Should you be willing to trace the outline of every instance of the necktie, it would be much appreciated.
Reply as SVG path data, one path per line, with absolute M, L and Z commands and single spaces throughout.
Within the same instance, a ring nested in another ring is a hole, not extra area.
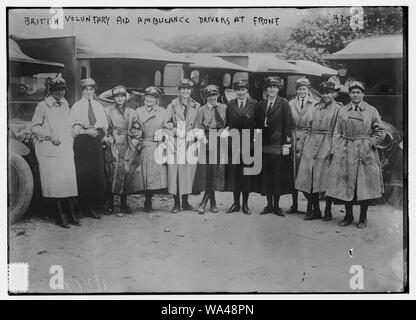
M 301 106 L 301 110 L 303 110 L 304 104 L 304 97 L 302 100 Z
M 215 119 L 215 120 L 217 128 L 222 128 L 224 125 L 223 119 L 222 119 L 218 110 L 218 106 L 217 105 L 213 106 Z
M 240 111 L 243 107 L 243 102 L 244 101 L 240 100 L 239 105 L 239 106 Z
M 355 111 L 358 111 L 358 105 L 354 105 Z
M 271 109 L 273 105 L 273 102 L 270 102 L 267 108 L 266 113 L 267 114 Z
M 88 100 L 89 104 L 88 109 L 88 119 L 91 126 L 94 126 L 96 122 L 96 118 L 93 111 L 92 107 L 91 100 Z

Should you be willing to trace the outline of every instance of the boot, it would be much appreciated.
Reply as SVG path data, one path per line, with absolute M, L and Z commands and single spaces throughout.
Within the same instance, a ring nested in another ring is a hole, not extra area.
M 243 198 L 242 209 L 243 213 L 247 215 L 251 215 L 251 212 L 248 206 L 248 202 L 249 194 L 248 192 L 243 192 L 242 195 L 243 193 Z
M 274 213 L 274 211 L 272 197 L 271 195 L 267 195 L 266 197 L 267 199 L 267 203 L 266 207 L 264 207 L 263 211 L 259 214 L 262 215 L 268 214 L 270 213 Z
M 274 198 L 274 203 L 273 212 L 278 216 L 284 217 L 285 215 L 282 209 L 279 207 L 280 197 L 279 195 L 275 195 Z
M 208 191 L 206 191 L 200 204 L 197 210 L 200 214 L 204 214 L 206 205 L 209 199 L 210 195 Z
M 64 228 L 69 229 L 70 227 L 68 223 L 67 218 L 64 213 L 63 211 L 62 204 L 61 200 L 57 200 L 57 211 L 56 224 L 61 227 Z
M 189 204 L 188 199 L 188 195 L 182 195 L 182 208 L 183 210 L 187 210 L 191 211 L 195 209 Z
M 76 215 L 75 210 L 74 202 L 72 198 L 69 198 L 68 201 L 70 215 L 69 216 L 69 222 L 74 225 L 79 226 L 81 226 L 81 224 L 79 220 Z
M 360 207 L 360 213 L 359 222 L 357 225 L 357 227 L 361 229 L 367 227 L 367 213 L 368 205 L 366 204 L 361 204 Z
M 296 192 L 292 194 L 292 205 L 289 211 L 287 211 L 287 213 L 292 214 L 298 213 L 298 195 L 297 190 Z
M 215 193 L 213 190 L 210 195 L 210 212 L 215 213 L 219 212 L 218 211 L 216 204 Z
M 180 210 L 180 206 L 179 195 L 175 195 L 174 198 L 174 206 L 171 211 L 171 212 L 175 214 L 179 212 Z
M 129 206 L 127 204 L 127 195 L 121 195 L 120 198 L 120 203 L 121 201 L 120 208 L 120 213 L 125 214 L 129 214 L 129 215 L 133 214 L 133 212 Z
M 144 207 L 144 211 L 148 213 L 152 213 L 154 211 L 152 207 L 152 194 L 148 192 L 146 192 L 145 195 Z
M 233 192 L 234 203 L 233 204 L 226 212 L 227 213 L 231 213 L 240 211 L 241 208 L 240 203 L 240 193 L 238 192 Z
M 354 219 L 353 214 L 353 207 L 352 203 L 346 203 L 345 206 L 346 214 L 342 221 L 338 224 L 341 226 L 347 226 L 352 223 Z
M 110 215 L 114 213 L 114 196 L 112 195 L 110 195 L 108 200 L 108 204 L 106 208 L 105 209 L 104 214 L 106 215 Z
M 311 195 L 311 200 L 313 207 L 313 213 L 309 215 L 305 216 L 304 220 L 310 220 L 321 219 L 322 217 L 319 204 L 319 194 L 316 193 Z
M 332 200 L 328 199 L 326 199 L 325 215 L 324 216 L 322 219 L 324 221 L 328 221 L 332 220 L 332 214 L 331 210 Z

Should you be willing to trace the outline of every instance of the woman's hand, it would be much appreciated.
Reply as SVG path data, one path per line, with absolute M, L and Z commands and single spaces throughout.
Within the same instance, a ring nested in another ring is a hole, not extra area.
M 86 130 L 86 134 L 94 138 L 98 136 L 98 134 L 99 134 L 97 129 L 93 128 L 89 128 Z
M 58 136 L 55 135 L 55 134 L 51 134 L 49 135 L 49 139 L 54 145 L 58 145 L 60 144 L 60 140 L 59 140 Z

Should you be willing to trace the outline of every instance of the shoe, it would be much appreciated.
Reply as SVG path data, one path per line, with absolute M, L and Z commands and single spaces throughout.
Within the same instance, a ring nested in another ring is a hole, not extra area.
M 116 213 L 116 216 L 118 217 L 122 217 L 125 215 L 122 213 Z
M 76 218 L 75 214 L 74 216 L 70 216 L 69 221 L 72 224 L 76 226 L 81 226 L 81 224 L 78 218 Z
M 69 222 L 74 225 L 79 226 L 81 226 L 81 224 L 78 218 L 77 217 L 75 210 L 75 206 L 74 206 L 72 201 L 70 201 L 69 204 L 69 213 L 70 211 L 69 218 Z
M 362 220 L 364 221 L 360 221 L 357 225 L 357 228 L 362 229 L 367 227 L 367 220 Z
M 328 221 L 332 220 L 332 215 L 331 211 L 327 211 L 326 209 L 324 217 L 321 219 L 324 221 Z
M 273 209 L 274 214 L 276 214 L 278 216 L 285 217 L 285 214 L 281 208 L 278 207 Z
M 175 204 L 171 211 L 174 215 L 175 214 L 179 212 L 180 210 L 180 206 L 179 204 Z
M 120 213 L 131 215 L 133 214 L 133 212 L 130 208 L 130 207 L 126 205 L 127 206 L 120 207 Z
M 243 204 L 242 209 L 243 213 L 247 215 L 251 215 L 251 212 L 247 204 Z
M 187 202 L 182 202 L 182 209 L 186 211 L 192 211 L 194 210 L 193 206 L 190 205 L 189 202 L 185 201 Z
M 61 227 L 67 229 L 71 228 L 70 227 L 70 226 L 67 222 L 61 221 L 56 221 L 56 224 Z
M 241 208 L 240 205 L 241 204 L 235 204 L 235 203 L 225 212 L 228 213 L 239 212 Z
M 322 215 L 321 212 L 313 212 L 312 214 L 308 215 L 307 214 L 303 220 L 308 220 L 306 221 L 311 220 L 322 219 Z
M 353 221 L 353 220 L 345 218 L 339 223 L 339 226 L 344 226 L 342 227 L 350 225 Z
M 299 213 L 298 208 L 297 206 L 291 206 L 290 211 L 289 209 L 286 213 L 290 214 L 294 214 Z
M 153 207 L 152 209 L 152 204 L 151 202 L 149 203 L 145 201 L 144 204 L 144 211 L 148 213 L 150 213 L 154 212 Z
M 101 215 L 94 210 L 91 210 L 91 217 L 95 219 L 101 219 Z
M 264 207 L 263 211 L 259 213 L 261 214 L 259 215 L 266 215 L 264 214 L 274 213 L 273 207 L 268 205 L 269 206 Z
M 205 213 L 205 208 L 201 206 L 199 206 L 197 210 L 198 213 L 202 215 L 203 214 Z
M 104 208 L 104 215 L 112 215 L 114 212 L 114 207 L 110 208 L 112 207 L 106 207 L 108 208 Z
M 210 206 L 210 212 L 214 213 L 218 213 L 218 208 L 216 206 L 212 206 L 211 208 Z

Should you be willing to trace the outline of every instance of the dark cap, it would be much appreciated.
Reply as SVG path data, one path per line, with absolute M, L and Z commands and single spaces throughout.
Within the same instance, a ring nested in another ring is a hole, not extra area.
M 119 85 L 121 86 L 117 86 L 112 89 L 112 95 L 113 97 L 118 96 L 118 95 L 127 96 L 127 92 L 126 87 Z
M 157 87 L 153 86 L 151 86 L 145 89 L 145 97 L 146 95 L 151 96 L 157 98 L 159 98 L 161 96 L 161 92 L 160 91 Z
M 96 89 L 97 86 L 96 85 L 95 81 L 91 78 L 85 78 L 87 79 L 82 79 L 80 83 L 81 88 L 82 90 L 88 87 L 92 87 L 92 88 Z
M 204 89 L 204 93 L 206 97 L 214 95 L 218 95 L 219 94 L 219 90 L 218 86 L 214 85 L 209 85 Z
M 281 78 L 277 76 L 269 76 L 264 79 L 264 88 L 268 88 L 270 86 L 278 86 L 280 89 L 282 85 Z
M 336 69 L 346 69 L 347 67 L 347 63 L 343 62 L 338 62 L 336 65 Z
M 186 79 L 186 78 L 179 81 L 178 85 L 178 89 L 185 88 L 191 88 L 192 90 L 193 86 L 193 82 L 189 79 Z
M 334 92 L 340 89 L 335 88 L 335 84 L 334 83 L 329 81 L 325 81 L 320 84 L 318 88 L 320 93 L 329 92 Z
M 354 81 L 350 83 L 348 87 L 349 92 L 352 92 L 350 91 L 354 89 L 358 89 L 361 90 L 364 94 L 365 90 L 365 84 L 360 81 Z
M 304 77 L 300 78 L 299 77 L 296 81 L 296 89 L 297 89 L 302 86 L 310 87 L 310 83 L 309 79 L 308 79 Z
M 245 79 L 240 79 L 236 80 L 233 84 L 233 87 L 235 90 L 244 88 L 248 89 L 249 88 L 249 84 L 247 80 Z
M 66 81 L 60 76 L 62 75 L 59 75 L 51 80 L 50 79 L 49 86 L 49 91 L 54 91 L 62 89 L 66 89 Z

